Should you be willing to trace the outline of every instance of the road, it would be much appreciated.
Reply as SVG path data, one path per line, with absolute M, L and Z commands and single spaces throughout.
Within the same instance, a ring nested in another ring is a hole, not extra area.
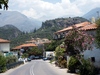
M 45 62 L 47 61 L 39 60 L 31 60 L 33 61 L 29 62 L 23 66 L 18 68 L 18 69 L 13 70 L 13 71 L 6 75 L 72 75 L 68 73 L 66 73 L 66 72 L 62 70 L 57 68 L 57 67 L 54 66 L 49 63 Z

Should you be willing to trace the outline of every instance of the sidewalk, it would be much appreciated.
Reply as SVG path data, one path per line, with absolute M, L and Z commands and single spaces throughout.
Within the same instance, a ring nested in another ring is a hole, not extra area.
M 69 69 L 65 68 L 61 68 L 57 66 L 56 67 L 54 63 L 50 63 L 50 61 L 48 60 L 44 61 L 48 63 L 54 68 L 52 69 L 54 69 L 59 71 L 61 75 L 79 75 L 77 74 L 71 73 L 67 73 L 67 70 Z

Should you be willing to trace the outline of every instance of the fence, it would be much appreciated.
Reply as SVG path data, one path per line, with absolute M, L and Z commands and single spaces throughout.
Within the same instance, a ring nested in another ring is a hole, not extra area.
M 11 64 L 8 64 L 6 65 L 7 69 L 10 69 L 18 66 L 22 64 L 24 64 L 24 62 L 23 61 L 19 61 Z
M 6 66 L 0 66 L 0 73 L 7 71 L 5 70 L 7 69 L 8 70 L 12 68 L 16 67 L 22 64 L 24 64 L 24 62 L 22 61 L 17 61 L 19 62 L 15 62 L 11 64 L 7 64 Z

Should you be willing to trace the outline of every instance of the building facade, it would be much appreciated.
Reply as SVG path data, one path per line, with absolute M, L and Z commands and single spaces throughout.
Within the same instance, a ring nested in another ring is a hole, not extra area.
M 0 51 L 4 53 L 6 52 L 10 52 L 10 41 L 6 40 L 0 38 Z

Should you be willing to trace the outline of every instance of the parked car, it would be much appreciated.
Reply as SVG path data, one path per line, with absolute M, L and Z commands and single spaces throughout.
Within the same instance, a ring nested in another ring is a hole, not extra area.
M 35 59 L 39 59 L 40 57 L 39 56 L 35 56 Z
M 35 57 L 36 56 L 32 55 L 29 57 L 31 60 L 35 59 Z
M 43 59 L 44 61 L 47 60 L 48 60 L 45 56 Z
M 30 58 L 26 58 L 28 59 L 26 60 L 30 62 L 32 60 Z

